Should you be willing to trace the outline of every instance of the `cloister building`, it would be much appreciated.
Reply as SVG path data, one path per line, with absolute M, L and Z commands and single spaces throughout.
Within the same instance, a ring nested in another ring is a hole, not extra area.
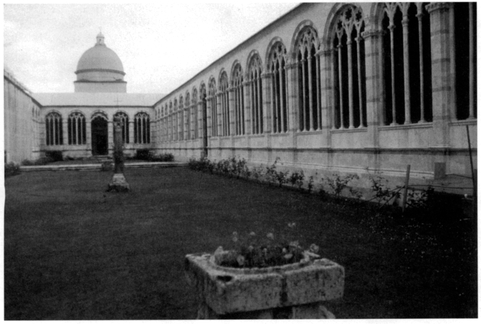
M 6 134 L 6 158 L 16 156 L 15 149 L 39 155 L 48 150 L 62 150 L 66 155 L 85 156 L 112 153 L 112 119 L 115 114 L 125 119 L 124 136 L 127 153 L 133 154 L 137 148 L 146 148 L 159 153 L 171 153 L 179 160 L 205 156 L 214 161 L 234 156 L 244 158 L 252 165 L 270 165 L 279 157 L 283 167 L 320 175 L 327 172 L 366 174 L 381 173 L 396 178 L 403 177 L 409 163 L 413 178 L 426 179 L 443 174 L 470 175 L 468 130 L 475 159 L 477 146 L 476 3 L 307 3 L 299 5 L 258 32 L 218 59 L 167 95 L 127 94 L 122 63 L 115 53 L 106 48 L 102 35 L 98 36 L 96 46 L 85 53 L 79 61 L 74 94 L 23 94 L 32 100 L 12 101 L 12 89 L 18 86 L 5 75 L 5 113 L 14 109 L 19 114 L 31 113 L 30 120 L 22 122 L 30 139 L 24 142 L 27 148 L 8 144 L 12 139 Z

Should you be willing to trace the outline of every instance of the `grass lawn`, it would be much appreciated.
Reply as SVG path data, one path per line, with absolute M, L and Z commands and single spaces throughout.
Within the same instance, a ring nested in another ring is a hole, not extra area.
M 6 179 L 5 230 L 5 320 L 193 319 L 196 315 L 196 297 L 193 289 L 188 285 L 183 272 L 184 258 L 187 253 L 210 251 L 229 244 L 232 232 L 265 234 L 272 231 L 276 235 L 285 229 L 288 222 L 296 222 L 299 237 L 307 243 L 315 243 L 321 247 L 321 255 L 343 265 L 346 270 L 345 296 L 327 307 L 339 318 L 392 318 L 477 317 L 477 276 L 476 227 L 473 222 L 456 215 L 427 221 L 391 218 L 364 214 L 358 206 L 323 201 L 317 196 L 250 182 L 201 173 L 178 167 L 161 169 L 126 169 L 125 175 L 132 189 L 128 194 L 104 193 L 113 175 L 109 172 L 29 172 Z

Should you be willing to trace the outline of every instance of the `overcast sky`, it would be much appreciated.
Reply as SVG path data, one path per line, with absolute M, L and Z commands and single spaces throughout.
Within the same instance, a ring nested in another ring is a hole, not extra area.
M 295 2 L 275 3 L 262 3 L 226 2 L 214 4 L 171 1 L 164 1 L 156 3 L 115 4 L 4 4 L 4 62 L 6 67 L 13 72 L 17 79 L 34 93 L 51 92 L 74 92 L 75 72 L 80 56 L 95 44 L 97 35 L 101 29 L 105 37 L 105 44 L 120 57 L 126 73 L 127 89 L 128 93 L 160 93 L 167 94 L 192 77 L 202 69 L 280 16 L 296 6 Z

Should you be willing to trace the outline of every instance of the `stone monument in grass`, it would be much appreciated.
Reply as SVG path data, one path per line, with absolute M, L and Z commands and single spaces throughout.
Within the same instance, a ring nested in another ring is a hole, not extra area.
M 108 185 L 107 191 L 126 192 L 130 191 L 130 187 L 125 178 L 123 173 L 124 169 L 124 159 L 122 145 L 123 147 L 122 130 L 122 121 L 119 117 L 114 117 L 114 174 L 112 180 Z

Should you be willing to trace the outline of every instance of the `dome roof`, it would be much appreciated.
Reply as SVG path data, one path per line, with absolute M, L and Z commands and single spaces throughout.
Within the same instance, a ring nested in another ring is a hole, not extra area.
M 94 47 L 87 50 L 81 57 L 78 63 L 76 73 L 82 72 L 87 70 L 108 70 L 118 72 L 125 74 L 123 69 L 123 65 L 120 59 L 116 53 L 112 50 L 107 47 L 104 42 L 104 36 L 100 33 L 97 37 L 97 42 Z

